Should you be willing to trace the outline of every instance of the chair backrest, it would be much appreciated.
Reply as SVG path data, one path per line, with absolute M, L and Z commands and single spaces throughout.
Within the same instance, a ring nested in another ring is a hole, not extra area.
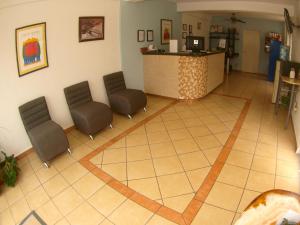
M 123 72 L 121 71 L 119 72 L 117 72 L 103 76 L 104 83 L 106 90 L 108 96 L 122 90 L 126 89 L 125 81 L 124 79 Z
M 19 107 L 19 111 L 26 131 L 28 131 L 33 128 L 51 119 L 46 102 L 45 97 L 40 97 L 36 99 L 35 99 L 24 104 L 20 106 Z
M 89 86 L 88 81 L 86 81 L 64 88 L 65 98 L 66 96 L 67 103 L 70 109 L 76 108 L 77 107 L 85 103 L 92 101 L 92 98 Z

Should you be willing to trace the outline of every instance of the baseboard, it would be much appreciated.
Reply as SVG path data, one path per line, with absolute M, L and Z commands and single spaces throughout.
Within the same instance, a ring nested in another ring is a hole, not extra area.
M 19 160 L 20 160 L 26 157 L 34 151 L 34 150 L 32 147 L 28 149 L 16 156 L 16 159 Z M 75 127 L 76 126 L 72 126 L 70 127 L 69 127 L 65 129 L 64 130 L 65 133 L 67 134 L 71 132 Z

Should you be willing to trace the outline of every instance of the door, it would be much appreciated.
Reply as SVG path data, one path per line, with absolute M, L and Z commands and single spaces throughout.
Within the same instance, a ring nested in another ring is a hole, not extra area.
M 257 73 L 259 72 L 260 48 L 260 34 L 258 31 L 248 30 L 244 30 L 243 35 L 243 39 L 242 60 L 242 71 L 245 72 L 253 73 Z

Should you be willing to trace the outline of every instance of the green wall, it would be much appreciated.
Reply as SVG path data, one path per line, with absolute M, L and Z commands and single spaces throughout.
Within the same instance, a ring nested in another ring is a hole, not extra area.
M 120 18 L 121 40 L 122 69 L 124 72 L 126 83 L 128 87 L 142 89 L 144 88 L 143 73 L 143 58 L 139 48 L 148 46 L 149 44 L 153 44 L 159 48 L 163 48 L 168 50 L 168 45 L 161 46 L 160 42 L 160 19 L 168 19 L 173 20 L 173 39 L 180 39 L 181 14 L 177 13 L 176 4 L 168 1 L 156 0 L 152 0 L 136 3 L 121 1 L 121 14 Z M 154 30 L 154 42 L 137 42 L 137 30 L 148 30 Z
M 234 69 L 241 70 L 242 62 L 243 30 L 255 30 L 260 32 L 260 37 L 261 41 L 260 48 L 260 54 L 259 73 L 266 74 L 268 73 L 269 54 L 264 51 L 264 47 L 265 39 L 266 34 L 270 32 L 277 32 L 283 34 L 284 32 L 284 26 L 283 22 L 260 19 L 250 18 L 240 18 L 248 23 L 244 24 L 240 23 L 236 23 L 235 26 L 239 33 L 239 38 L 240 40 L 236 42 L 236 51 L 241 55 L 233 61 Z M 216 16 L 212 18 L 212 24 L 222 25 L 226 28 L 233 25 L 226 21 L 227 17 Z

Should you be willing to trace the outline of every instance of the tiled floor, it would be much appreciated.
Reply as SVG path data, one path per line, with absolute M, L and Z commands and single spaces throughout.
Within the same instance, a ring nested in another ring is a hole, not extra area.
M 176 224 L 170 221 L 178 221 L 182 224 L 209 224 L 228 225 L 233 224 L 245 207 L 260 193 L 276 187 L 300 193 L 299 158 L 294 152 L 295 144 L 291 125 L 286 131 L 283 127 L 286 112 L 282 109 L 277 117 L 273 115 L 273 106 L 270 102 L 272 89 L 271 83 L 241 74 L 232 74 L 228 81 L 216 90 L 214 94 L 192 104 L 182 103 L 172 104 L 172 100 L 154 97 L 149 97 L 148 113 L 140 112 L 132 120 L 119 116 L 114 116 L 114 128 L 106 130 L 97 135 L 94 141 L 74 130 L 68 134 L 73 151 L 72 155 L 65 154 L 53 161 L 50 169 L 44 169 L 34 153 L 19 161 L 21 172 L 16 188 L 1 188 L 0 203 L 0 225 L 18 224 L 31 210 L 35 210 L 47 223 L 60 225 L 69 224 L 87 224 L 104 225 L 108 224 L 149 225 Z M 235 133 L 236 129 L 235 125 L 239 122 L 244 111 L 248 112 L 239 133 Z M 207 178 L 213 176 L 212 172 L 221 169 L 215 181 Z M 219 157 L 223 157 L 225 152 L 229 154 L 223 166 Z M 247 101 L 242 98 L 252 99 L 249 110 L 245 111 Z M 218 94 L 236 96 L 241 98 L 225 97 Z M 83 160 L 90 156 L 89 164 Z M 169 106 L 164 112 L 160 112 L 165 106 Z M 146 123 L 140 122 L 147 118 Z M 148 119 L 155 113 L 155 117 Z M 205 187 L 212 187 L 207 191 Z M 131 131 L 124 134 L 127 129 Z

